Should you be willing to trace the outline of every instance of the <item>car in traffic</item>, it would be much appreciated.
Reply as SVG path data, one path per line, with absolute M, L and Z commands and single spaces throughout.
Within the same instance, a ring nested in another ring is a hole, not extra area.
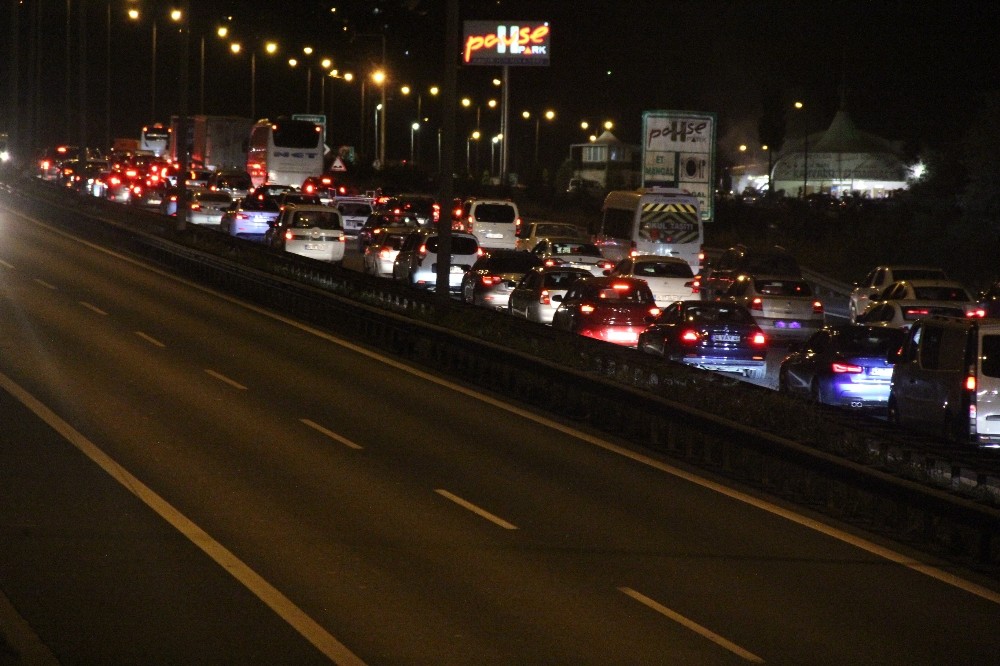
M 670 257 L 658 255 L 642 255 L 623 259 L 608 274 L 615 277 L 636 277 L 645 280 L 650 286 L 659 307 L 665 307 L 671 303 L 697 297 L 699 293 L 699 283 L 689 263 L 680 257 Z
M 260 241 L 264 240 L 267 233 L 278 216 L 280 209 L 277 202 L 272 198 L 261 195 L 237 200 L 225 211 L 220 221 L 220 228 L 222 232 L 237 237 Z
M 905 333 L 902 329 L 858 324 L 842 324 L 824 327 L 805 340 L 792 346 L 788 355 L 782 360 L 778 373 L 778 391 L 801 396 L 819 404 L 847 407 L 858 410 L 877 410 L 881 413 L 887 408 L 893 367 L 889 360 L 890 354 L 899 348 L 904 341 Z
M 343 260 L 345 248 L 345 236 L 340 213 L 334 208 L 320 204 L 286 205 L 265 234 L 265 242 L 276 249 L 322 261 L 339 262 Z
M 854 284 L 849 299 L 849 315 L 851 322 L 855 322 L 858 316 L 866 310 L 871 300 L 875 298 L 891 284 L 897 281 L 904 281 L 916 279 L 925 279 L 944 280 L 949 279 L 943 269 L 930 266 L 918 265 L 884 265 L 876 267 L 869 272 L 862 281 Z
M 908 329 L 916 321 L 927 316 L 945 316 L 961 318 L 966 316 L 964 308 L 957 305 L 920 303 L 915 301 L 895 300 L 869 302 L 867 309 L 855 318 L 855 323 L 886 328 Z
M 555 237 L 540 239 L 530 252 L 541 258 L 545 265 L 554 266 L 564 266 L 584 269 L 589 271 L 595 276 L 604 276 L 606 271 L 613 269 L 614 264 L 603 256 L 600 250 L 595 244 L 571 238 Z
M 638 344 L 639 334 L 648 327 L 660 313 L 647 283 L 635 278 L 614 278 L 605 276 L 586 278 L 573 282 L 563 297 L 555 297 L 560 303 L 552 319 L 553 328 L 620 345 L 634 347 Z
M 716 259 L 708 263 L 703 272 L 700 287 L 702 299 L 711 300 L 724 294 L 739 275 L 764 275 L 797 278 L 802 278 L 801 268 L 794 256 L 785 249 L 779 246 L 764 248 L 756 248 L 741 244 L 730 247 Z
M 511 292 L 508 301 L 508 313 L 516 317 L 551 326 L 553 316 L 563 297 L 573 283 L 582 278 L 593 277 L 591 272 L 583 269 L 559 266 L 546 266 L 542 265 L 532 269 L 524 275 Z
M 802 278 L 764 275 L 758 276 L 738 275 L 727 290 L 718 300 L 732 302 L 742 305 L 748 309 L 769 340 L 776 342 L 803 340 L 825 325 L 825 313 L 823 303 L 813 295 L 812 287 Z
M 345 232 L 350 235 L 357 235 L 373 212 L 372 200 L 364 197 L 334 197 L 328 205 L 333 205 L 341 214 L 343 220 Z
M 104 183 L 104 197 L 118 203 L 128 203 L 131 199 L 133 185 L 143 182 L 141 171 L 137 168 L 132 166 L 126 166 L 118 169 L 112 169 L 102 176 Z
M 358 239 L 359 249 L 364 250 L 372 241 L 379 230 L 387 228 L 406 228 L 413 230 L 429 227 L 420 223 L 416 215 L 411 213 L 373 212 L 365 222 L 358 232 Z
M 966 317 L 983 317 L 987 313 L 961 282 L 953 280 L 931 279 L 913 279 L 894 282 L 887 287 L 871 302 L 869 307 L 874 308 L 877 304 L 889 301 L 898 301 L 902 306 L 910 308 L 915 307 L 926 309 L 928 314 L 940 314 L 951 315 L 957 308 Z
M 420 228 L 408 234 L 393 264 L 393 278 L 416 288 L 436 289 L 439 242 L 438 232 L 434 229 Z M 479 244 L 475 236 L 461 232 L 452 232 L 449 272 L 449 291 L 459 292 L 464 274 L 471 269 L 473 265 L 482 254 Z
M 381 277 L 392 277 L 394 262 L 406 238 L 412 229 L 408 227 L 386 227 L 377 231 L 373 240 L 364 249 L 362 259 L 362 269 L 365 273 Z
M 530 270 L 543 264 L 537 256 L 525 251 L 517 250 L 493 250 L 481 256 L 463 277 L 461 285 L 462 300 L 469 304 L 497 309 L 506 309 L 511 294 L 518 282 Z
M 738 373 L 750 378 L 758 379 L 764 376 L 766 368 L 767 338 L 746 307 L 739 304 L 715 301 L 706 302 L 699 299 L 678 301 L 668 305 L 649 327 L 639 334 L 637 345 L 639 350 L 692 366 L 715 371 Z
M 581 227 L 570 223 L 547 221 L 534 221 L 532 222 L 523 222 L 517 232 L 516 245 L 517 249 L 530 250 L 536 246 L 539 240 L 544 238 L 557 237 L 589 242 L 589 237 Z
M 187 222 L 198 225 L 217 226 L 221 223 L 222 218 L 226 211 L 233 203 L 231 196 L 226 192 L 203 189 L 188 190 Z M 174 191 L 166 198 L 161 206 L 161 212 L 170 216 L 177 216 L 178 193 Z
M 314 205 L 318 206 L 323 204 L 318 195 L 295 190 L 283 192 L 275 198 L 280 209 L 282 209 L 288 206 Z
M 422 194 L 401 194 L 382 198 L 376 201 L 375 209 L 379 212 L 395 215 L 413 214 L 420 225 L 428 226 L 435 225 L 439 222 L 441 214 L 441 207 L 434 196 Z
M 235 200 L 247 197 L 253 185 L 250 175 L 246 171 L 240 170 L 218 170 L 213 173 L 207 184 L 208 189 L 225 191 Z
M 515 249 L 517 245 L 517 234 L 522 222 L 518 206 L 514 201 L 507 199 L 471 198 L 463 201 L 459 226 L 466 232 L 476 236 L 482 247 L 489 249 Z

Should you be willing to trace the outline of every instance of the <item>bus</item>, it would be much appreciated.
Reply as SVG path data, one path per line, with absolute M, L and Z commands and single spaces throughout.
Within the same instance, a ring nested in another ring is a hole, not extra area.
M 162 124 L 158 123 L 151 126 L 144 126 L 140 132 L 139 150 L 143 152 L 150 153 L 157 157 L 165 155 L 168 147 L 170 136 L 170 130 Z
M 323 170 L 324 148 L 321 126 L 311 121 L 281 118 L 277 120 L 260 120 L 252 127 L 247 160 L 247 169 L 255 188 L 265 183 L 300 187 L 308 177 L 319 175 Z
M 696 275 L 700 272 L 703 257 L 702 248 L 704 233 L 697 196 L 677 188 L 655 187 L 628 191 L 612 191 L 608 193 L 602 207 L 602 217 L 594 240 L 605 257 L 616 262 L 628 256 L 655 255 L 678 257 L 688 262 Z

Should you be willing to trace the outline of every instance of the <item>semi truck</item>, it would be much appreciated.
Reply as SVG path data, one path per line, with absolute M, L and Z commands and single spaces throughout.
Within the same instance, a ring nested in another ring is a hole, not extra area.
M 245 170 L 250 136 L 254 123 L 251 119 L 235 116 L 194 115 L 188 118 L 186 133 L 187 138 L 186 145 L 189 165 L 215 171 Z M 171 140 L 170 155 L 172 160 L 178 161 L 181 155 L 178 143 L 180 117 L 174 116 L 171 120 Z

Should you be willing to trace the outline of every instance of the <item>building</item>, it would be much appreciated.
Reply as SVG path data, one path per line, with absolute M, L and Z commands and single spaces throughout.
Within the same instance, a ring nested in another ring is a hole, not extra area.
M 570 145 L 570 159 L 573 164 L 573 180 L 580 183 L 581 188 L 591 193 L 603 193 L 613 189 L 633 189 L 639 187 L 641 177 L 640 168 L 641 150 L 639 145 L 626 144 L 617 139 L 610 131 L 606 131 L 593 141 Z

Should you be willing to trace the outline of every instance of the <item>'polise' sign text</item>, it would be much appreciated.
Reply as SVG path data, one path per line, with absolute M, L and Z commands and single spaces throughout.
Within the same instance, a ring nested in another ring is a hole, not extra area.
M 464 26 L 464 38 L 463 61 L 468 64 L 497 65 L 548 65 L 550 29 L 548 22 L 514 21 L 500 22 L 488 21 L 465 21 Z

